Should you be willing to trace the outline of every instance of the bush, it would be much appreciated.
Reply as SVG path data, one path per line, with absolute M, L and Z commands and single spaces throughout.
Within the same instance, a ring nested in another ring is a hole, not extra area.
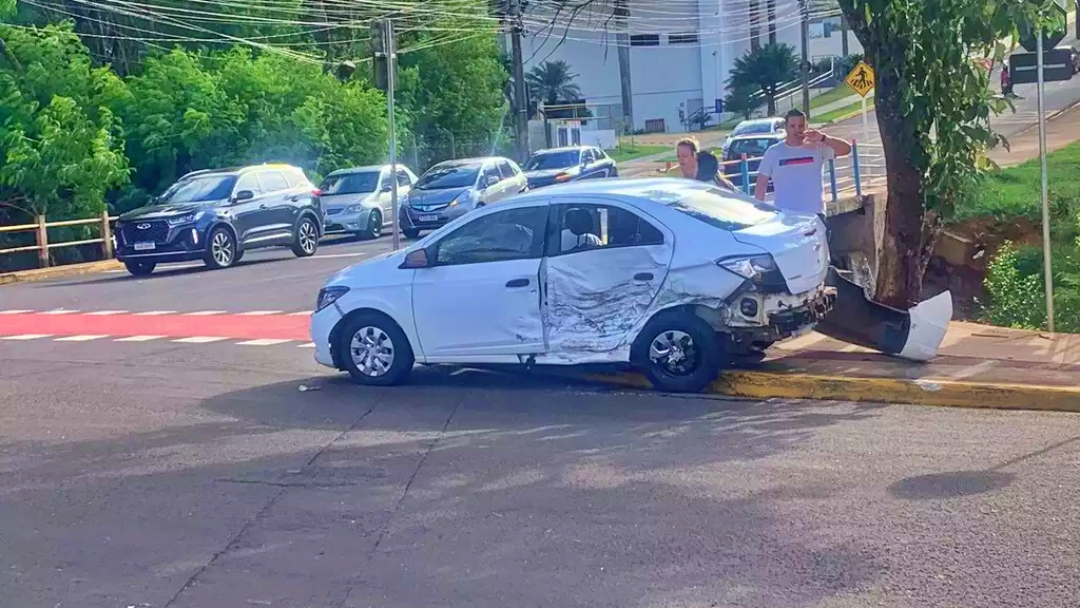
M 1033 246 L 1018 247 L 1008 242 L 999 250 L 990 264 L 984 283 L 990 300 L 984 311 L 984 320 L 995 325 L 1023 329 L 1047 330 L 1042 248 Z M 1055 245 L 1051 252 L 1054 287 L 1055 331 L 1080 334 L 1080 242 L 1066 245 Z

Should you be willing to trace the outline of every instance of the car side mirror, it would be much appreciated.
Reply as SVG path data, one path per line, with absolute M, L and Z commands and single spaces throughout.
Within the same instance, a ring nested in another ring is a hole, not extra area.
M 390 184 L 385 184 L 381 187 L 380 191 L 384 193 L 389 192 L 393 189 L 392 185 Z
M 491 175 L 486 177 L 485 183 L 485 187 L 490 187 L 495 185 L 499 183 L 500 179 L 493 175 Z
M 255 194 L 249 190 L 242 190 L 237 192 L 233 198 L 233 202 L 237 203 L 253 199 Z
M 434 265 L 434 257 L 430 255 L 427 248 L 421 248 L 410 252 L 406 255 L 404 260 L 399 267 L 401 269 L 413 269 L 428 268 Z

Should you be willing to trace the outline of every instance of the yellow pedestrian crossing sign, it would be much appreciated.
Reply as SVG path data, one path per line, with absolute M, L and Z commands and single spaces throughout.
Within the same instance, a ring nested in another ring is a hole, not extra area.
M 845 83 L 861 96 L 864 97 L 875 87 L 875 75 L 873 69 L 863 61 L 860 61 L 852 70 L 845 80 Z

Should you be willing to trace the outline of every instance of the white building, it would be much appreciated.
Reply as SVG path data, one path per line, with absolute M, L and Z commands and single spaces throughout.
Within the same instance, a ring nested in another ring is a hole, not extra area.
M 715 108 L 717 99 L 723 99 L 733 62 L 750 49 L 752 36 L 761 44 L 769 43 L 768 0 L 626 0 L 631 17 L 627 18 L 634 128 L 650 131 L 685 131 L 679 115 L 688 116 L 705 106 Z M 557 14 L 550 8 L 557 3 L 541 0 L 530 3 L 524 17 L 526 31 L 522 41 L 526 72 L 544 61 L 563 60 L 571 66 L 584 99 L 589 106 L 607 106 L 605 113 L 623 116 L 616 30 L 618 22 L 611 16 L 615 0 L 597 0 L 572 18 L 568 9 Z M 834 0 L 810 0 L 810 60 L 841 55 L 840 14 Z M 774 0 L 776 42 L 790 44 L 800 53 L 801 32 L 798 0 Z M 848 34 L 850 54 L 863 52 L 854 35 Z

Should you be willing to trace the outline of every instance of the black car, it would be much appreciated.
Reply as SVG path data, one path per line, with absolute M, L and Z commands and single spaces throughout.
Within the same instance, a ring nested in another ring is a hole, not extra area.
M 227 268 L 238 262 L 246 250 L 274 246 L 289 246 L 297 257 L 308 257 L 316 252 L 323 229 L 319 192 L 299 168 L 286 165 L 270 164 L 242 168 L 200 171 L 187 174 L 169 188 L 149 206 L 122 214 L 115 225 L 116 256 L 134 276 L 150 275 L 158 264 L 174 262 L 201 260 L 211 269 Z
M 767 149 L 785 139 L 785 134 L 781 132 L 761 135 L 752 135 L 738 136 L 730 138 L 728 147 L 723 156 L 722 172 L 739 190 L 744 189 L 744 178 L 742 170 L 742 157 L 745 153 L 747 160 L 747 178 L 752 192 L 761 159 Z M 772 185 L 770 181 L 769 188 L 772 192 Z
M 618 177 L 617 163 L 601 149 L 587 146 L 575 146 L 540 150 L 533 153 L 523 166 L 530 190 L 559 183 L 597 178 Z

